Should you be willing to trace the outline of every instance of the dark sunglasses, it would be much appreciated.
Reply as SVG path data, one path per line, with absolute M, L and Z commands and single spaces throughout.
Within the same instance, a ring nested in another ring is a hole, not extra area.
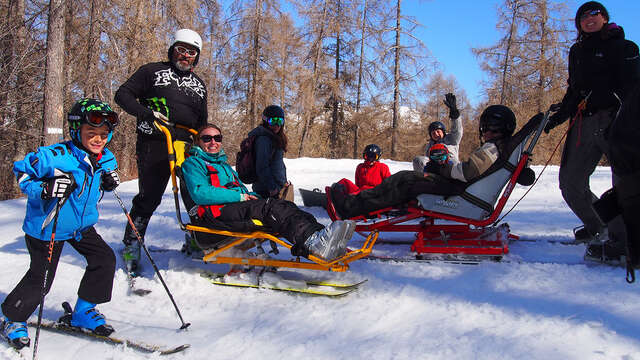
M 185 47 L 178 45 L 174 48 L 178 54 L 185 56 L 191 57 L 195 57 L 198 53 L 199 52 L 195 49 L 189 49 Z
M 274 125 L 281 126 L 284 124 L 285 120 L 283 117 L 270 117 L 272 118 L 267 118 L 266 120 L 268 124 L 274 126 Z
M 218 135 L 202 135 L 200 138 L 201 141 L 205 143 L 208 143 L 212 141 L 213 140 L 218 143 L 221 143 L 222 141 L 223 136 L 220 134 L 216 134 Z
M 119 123 L 118 115 L 114 112 L 90 111 L 87 115 L 87 123 L 92 126 L 96 127 L 100 127 L 106 124 L 112 129 Z
M 594 10 L 585 11 L 585 12 L 581 14 L 580 19 L 583 20 L 591 16 L 595 16 L 601 13 L 601 10 L 594 9 Z

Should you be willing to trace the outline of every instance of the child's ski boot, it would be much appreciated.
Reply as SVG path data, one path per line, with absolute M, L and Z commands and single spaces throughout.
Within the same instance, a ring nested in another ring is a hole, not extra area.
M 10 320 L 3 315 L 0 319 L 0 329 L 2 337 L 6 339 L 9 344 L 16 349 L 19 350 L 25 347 L 30 347 L 30 339 L 28 336 L 28 331 L 26 322 L 15 322 Z
M 115 331 L 111 325 L 107 324 L 103 315 L 95 308 L 96 304 L 91 303 L 80 298 L 78 299 L 75 307 L 72 312 L 69 302 L 64 302 L 62 305 L 66 313 L 59 319 L 59 322 L 71 327 L 79 328 L 89 330 L 97 335 L 108 337 L 112 333 Z

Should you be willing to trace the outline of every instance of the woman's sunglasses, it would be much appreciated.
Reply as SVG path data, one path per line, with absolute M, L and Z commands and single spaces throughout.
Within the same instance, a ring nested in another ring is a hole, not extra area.
M 115 112 L 90 111 L 87 116 L 87 123 L 92 126 L 96 127 L 100 127 L 106 124 L 112 129 L 119 123 L 118 116 Z
M 580 19 L 583 20 L 591 16 L 595 16 L 601 13 L 601 10 L 597 10 L 597 9 L 595 10 L 585 11 L 585 12 L 581 14 Z
M 218 135 L 202 135 L 200 138 L 201 141 L 205 143 L 208 143 L 212 141 L 213 140 L 218 143 L 221 143 L 222 141 L 223 136 L 220 134 L 216 134 Z

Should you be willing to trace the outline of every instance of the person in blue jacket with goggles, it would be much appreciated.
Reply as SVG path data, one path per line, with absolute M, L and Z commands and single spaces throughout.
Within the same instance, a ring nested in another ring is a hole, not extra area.
M 104 191 L 113 191 L 120 184 L 115 156 L 105 147 L 110 141 L 119 118 L 108 104 L 99 100 L 86 98 L 76 102 L 67 115 L 71 140 L 40 148 L 14 164 L 13 170 L 23 193 L 28 196 L 26 214 L 22 228 L 25 233 L 25 241 L 31 260 L 29 269 L 17 285 L 7 296 L 1 306 L 0 333 L 17 349 L 30 345 L 26 322 L 40 303 L 42 292 L 47 293 L 51 286 L 63 246 L 66 241 L 87 260 L 87 265 L 78 290 L 78 298 L 69 325 L 90 330 L 97 334 L 108 336 L 115 330 L 106 323 L 104 316 L 95 308 L 96 304 L 109 302 L 111 298 L 116 261 L 113 251 L 95 230 L 94 226 L 98 220 L 97 204 Z M 50 241 L 53 245 L 50 253 Z

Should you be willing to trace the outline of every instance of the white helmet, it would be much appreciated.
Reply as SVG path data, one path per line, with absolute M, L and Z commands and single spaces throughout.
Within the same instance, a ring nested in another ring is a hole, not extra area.
M 192 30 L 188 29 L 181 29 L 176 31 L 174 36 L 174 40 L 171 46 L 173 46 L 178 42 L 187 44 L 195 46 L 200 52 L 202 49 L 202 40 L 198 33 Z

